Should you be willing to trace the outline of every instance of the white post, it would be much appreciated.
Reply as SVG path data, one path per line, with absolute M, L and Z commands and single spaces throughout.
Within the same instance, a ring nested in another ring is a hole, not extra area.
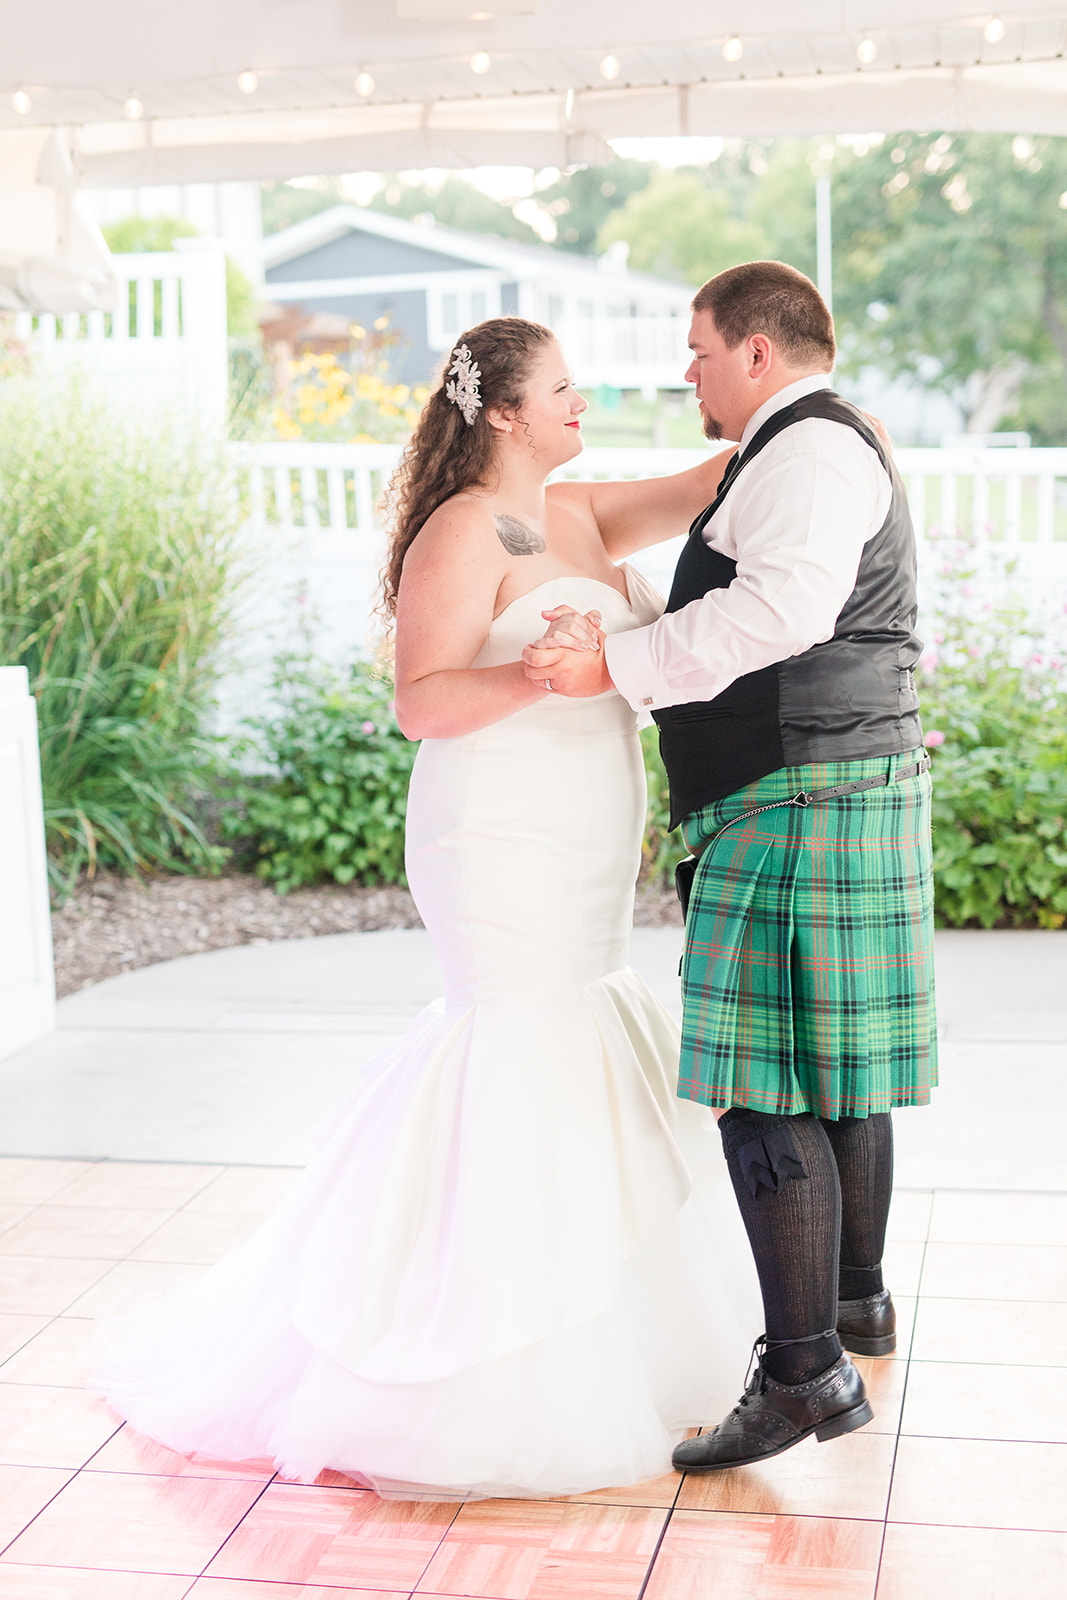
M 0 1060 L 52 1030 L 55 1025 L 55 990 L 35 700 L 30 696 L 27 669 L 21 666 L 0 667 Z
M 184 238 L 175 241 L 175 251 L 182 256 L 182 341 L 186 366 L 184 377 L 186 395 L 191 403 L 191 413 L 209 426 L 221 430 L 225 423 L 228 385 L 227 309 L 226 302 L 225 257 L 221 241 L 212 239 Z
M 816 254 L 817 286 L 831 313 L 833 309 L 832 278 L 831 182 L 829 171 L 816 174 Z

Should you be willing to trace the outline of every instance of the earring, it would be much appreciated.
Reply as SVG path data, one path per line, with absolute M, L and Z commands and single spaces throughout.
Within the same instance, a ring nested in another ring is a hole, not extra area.
M 511 434 L 513 431 L 513 427 L 510 425 L 508 425 L 505 430 L 507 433 Z

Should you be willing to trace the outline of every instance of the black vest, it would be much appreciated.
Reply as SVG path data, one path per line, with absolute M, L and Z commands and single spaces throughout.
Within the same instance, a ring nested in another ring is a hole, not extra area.
M 816 416 L 852 427 L 877 454 L 892 481 L 892 500 L 884 524 L 864 547 L 854 588 L 841 611 L 832 638 L 795 656 L 737 678 L 713 700 L 687 703 L 654 712 L 671 793 L 671 827 L 698 809 L 784 767 L 886 755 L 919 747 L 923 740 L 913 673 L 922 646 L 914 631 L 917 610 L 915 540 L 904 488 L 890 456 L 860 411 L 830 390 L 819 390 L 779 410 L 762 425 L 724 481 L 714 502 L 696 520 L 680 556 L 666 610 L 674 613 L 714 589 L 728 587 L 737 573 L 736 561 L 708 547 L 702 531 L 723 502 L 737 476 L 772 438 L 795 422 Z

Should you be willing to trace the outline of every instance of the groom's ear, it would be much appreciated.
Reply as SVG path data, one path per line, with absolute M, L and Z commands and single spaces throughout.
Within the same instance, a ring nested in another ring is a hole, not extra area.
M 774 343 L 766 335 L 757 333 L 749 336 L 746 342 L 747 348 L 749 375 L 756 378 L 765 376 L 773 363 L 775 355 Z

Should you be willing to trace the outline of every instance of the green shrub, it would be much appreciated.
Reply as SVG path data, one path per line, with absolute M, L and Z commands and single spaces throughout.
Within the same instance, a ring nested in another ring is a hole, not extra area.
M 183 872 L 215 870 L 223 853 L 209 843 L 190 810 L 190 797 L 206 788 L 214 751 L 200 730 L 216 678 L 217 647 L 228 616 L 233 539 L 240 511 L 221 460 L 160 428 L 147 429 L 74 388 L 48 394 L 26 381 L 11 379 L 0 390 L 0 661 L 26 664 L 38 706 L 46 827 L 52 880 L 62 893 L 82 869 L 104 864 L 132 874 L 155 866 Z
M 1044 624 L 1009 594 L 1010 565 L 984 588 L 999 597 L 981 602 L 982 584 L 969 562 L 969 545 L 948 544 L 942 575 L 949 583 L 932 619 L 929 644 L 919 675 L 924 727 L 933 767 L 935 909 L 941 926 L 1063 926 L 1067 918 L 1067 653 L 1055 638 L 1063 623 Z
M 223 815 L 225 835 L 240 840 L 258 856 L 257 874 L 273 882 L 279 893 L 329 877 L 339 883 L 404 884 L 404 828 L 408 783 L 416 748 L 401 735 L 393 715 L 391 687 L 366 664 L 357 664 L 346 673 L 313 666 L 305 659 L 281 658 L 275 672 L 274 691 L 280 707 L 276 714 L 247 721 L 252 736 L 245 750 L 271 769 L 271 776 L 244 778 L 234 788 L 235 809 Z

